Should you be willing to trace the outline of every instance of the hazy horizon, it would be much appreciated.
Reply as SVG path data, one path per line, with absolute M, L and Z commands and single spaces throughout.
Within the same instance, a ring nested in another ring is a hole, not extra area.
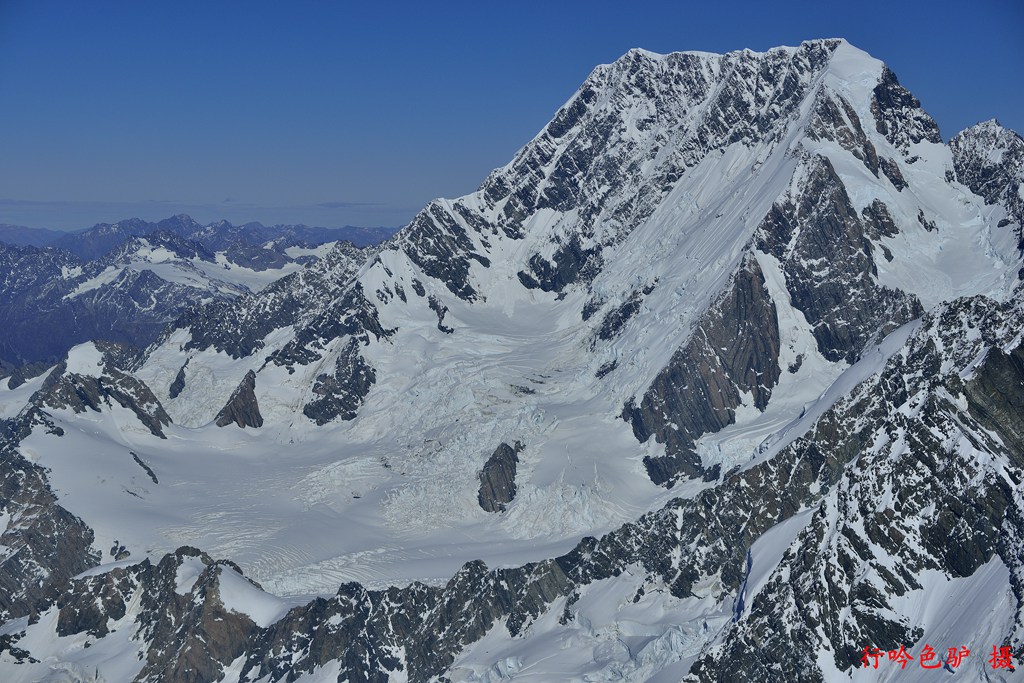
M 434 6 L 400 2 L 374 7 L 326 3 L 296 9 L 268 2 L 207 4 L 188 0 L 172 4 L 11 0 L 0 4 L 0 86 L 9 105 L 0 110 L 0 223 L 69 230 L 136 216 L 151 221 L 184 211 L 201 221 L 402 227 L 432 198 L 461 196 L 476 189 L 490 171 L 507 163 L 545 124 L 598 64 L 611 62 L 635 46 L 657 52 L 759 50 L 817 38 L 842 37 L 887 63 L 939 124 L 944 138 L 978 121 L 995 118 L 1016 131 L 1024 130 L 1024 94 L 1015 86 L 1024 57 L 1024 6 L 1005 0 L 964 7 L 950 2 L 859 2 L 855 11 L 801 0 L 782 7 L 752 1 L 698 4 L 648 0 L 624 10 L 613 2 L 521 3 L 510 7 L 463 2 Z

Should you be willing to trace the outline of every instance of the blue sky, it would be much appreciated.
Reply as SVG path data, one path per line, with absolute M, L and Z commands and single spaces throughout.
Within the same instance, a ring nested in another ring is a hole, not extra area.
M 184 211 L 205 222 L 217 220 L 402 226 L 428 199 L 472 192 L 490 170 L 503 164 L 544 125 L 596 64 L 610 62 L 633 46 L 656 51 L 762 49 L 812 38 L 840 36 L 887 62 L 936 119 L 945 137 L 988 117 L 1024 133 L 1024 4 L 1017 0 L 977 0 L 973 2 L 706 2 L 387 2 L 143 2 L 0 0 L 0 222 L 68 230 L 133 216 L 156 219 Z

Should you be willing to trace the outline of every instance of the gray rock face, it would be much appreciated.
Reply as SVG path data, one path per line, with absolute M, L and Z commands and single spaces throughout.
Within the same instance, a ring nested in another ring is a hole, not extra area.
M 877 177 L 879 176 L 880 160 L 877 151 L 866 135 L 859 117 L 850 103 L 840 95 L 827 93 L 818 98 L 814 115 L 807 128 L 807 136 L 813 140 L 830 140 L 838 143 L 845 149 L 849 151 L 858 159 Z
M 29 380 L 39 376 L 45 372 L 50 367 L 46 363 L 40 362 L 31 363 L 19 366 L 6 365 L 0 360 L 0 380 L 6 380 L 7 388 L 12 390 L 22 385 Z
M 523 444 L 517 441 L 514 448 L 505 443 L 501 443 L 487 461 L 479 475 L 481 484 L 478 494 L 478 501 L 482 509 L 489 512 L 503 512 L 508 504 L 514 499 L 517 490 L 515 482 L 516 471 L 519 460 L 518 455 L 524 448 Z
M 148 558 L 137 565 L 116 568 L 101 575 L 73 580 L 71 588 L 57 604 L 57 632 L 61 637 L 84 633 L 99 639 L 108 633 L 108 619 L 122 619 L 133 608 L 140 647 L 138 656 L 145 662 L 135 681 L 177 681 L 195 683 L 218 680 L 225 665 L 241 654 L 259 629 L 251 618 L 227 608 L 220 594 L 223 572 L 241 572 L 233 563 L 225 561 L 216 562 L 195 548 L 183 547 L 153 565 Z M 183 594 L 176 592 L 178 569 L 186 561 L 198 562 L 203 568 L 191 587 L 185 585 Z
M 428 303 L 430 307 L 435 313 L 438 319 L 437 326 L 439 330 L 447 334 L 451 334 L 454 333 L 454 329 L 445 325 L 444 322 L 444 318 L 448 311 L 448 308 L 441 303 L 440 300 L 433 296 L 428 297 Z
M 364 294 L 361 284 L 356 282 L 337 300 L 305 319 L 292 338 L 286 345 L 271 355 L 270 360 L 279 366 L 290 367 L 297 364 L 306 365 L 320 359 L 327 344 L 334 339 L 348 337 L 363 344 L 368 343 L 371 334 L 377 340 L 388 338 L 394 334 L 394 330 L 383 328 L 377 309 Z
M 176 329 L 188 328 L 192 336 L 185 349 L 203 350 L 210 348 L 227 353 L 234 358 L 245 358 L 263 347 L 263 339 L 273 330 L 290 325 L 302 326 L 306 321 L 318 315 L 324 317 L 345 313 L 334 308 L 325 311 L 342 296 L 360 266 L 376 252 L 372 249 L 361 250 L 343 243 L 311 266 L 276 281 L 257 293 L 243 296 L 231 302 L 217 302 L 187 310 L 173 323 Z
M 651 481 L 671 486 L 679 476 L 714 478 L 718 476 L 718 469 L 706 470 L 694 449 L 695 442 L 702 434 L 718 431 L 735 420 L 735 408 L 741 404 L 741 392 L 751 392 L 757 409 L 764 410 L 779 376 L 779 333 L 776 309 L 766 290 L 764 278 L 756 259 L 748 255 L 725 294 L 703 315 L 690 341 L 677 351 L 670 362 L 656 377 L 638 405 L 631 401 L 624 408 L 622 418 L 631 423 L 634 434 L 642 444 L 653 436 L 657 442 L 666 444 L 666 455 L 661 458 L 644 458 Z
M 1018 249 L 1024 251 L 1024 198 L 1020 190 L 1024 182 L 1024 140 L 1016 132 L 1003 128 L 995 119 L 974 126 L 959 133 L 950 140 L 957 180 L 985 199 L 987 204 L 999 204 L 1006 209 L 1018 239 Z
M 758 230 L 757 248 L 781 261 L 792 304 L 803 313 L 811 325 L 820 351 L 828 360 L 854 362 L 866 346 L 880 340 L 892 330 L 923 313 L 920 304 L 913 295 L 879 286 L 875 280 L 876 267 L 872 255 L 871 235 L 892 234 L 897 229 L 883 203 L 874 202 L 862 220 L 853 207 L 843 184 L 826 157 L 813 157 L 806 162 L 810 168 L 809 176 L 797 195 L 774 205 Z
M 159 480 L 150 466 L 145 463 L 135 452 L 131 452 L 134 461 L 143 469 L 154 484 L 159 484 Z
M 639 290 L 635 290 L 625 302 L 605 315 L 597 332 L 597 340 L 609 340 L 618 335 L 629 320 L 638 313 L 642 305 L 643 297 L 651 293 L 655 289 L 655 284 L 651 284 Z M 583 315 L 585 320 L 590 317 L 585 306 Z
M 94 533 L 82 521 L 57 504 L 56 498 L 49 486 L 43 469 L 25 460 L 6 439 L 0 447 L 0 514 L 9 515 L 12 521 L 0 534 L 0 622 L 23 616 L 33 616 L 45 609 L 64 591 L 66 582 L 75 575 L 99 563 L 100 555 L 91 548 Z
M 303 414 L 321 426 L 336 419 L 351 420 L 355 418 L 359 407 L 372 386 L 376 381 L 376 372 L 363 358 L 359 351 L 360 343 L 355 339 L 350 339 L 348 343 L 337 359 L 334 373 L 330 375 L 324 374 L 318 376 L 313 387 L 313 393 L 319 396 L 303 407 Z
M 472 260 L 489 267 L 490 260 L 478 253 L 463 227 L 447 210 L 437 203 L 431 203 L 427 208 L 420 212 L 402 233 L 406 252 L 414 263 L 422 269 L 425 274 L 442 282 L 454 294 L 469 302 L 479 297 L 469 281 L 468 273 Z
M 122 407 L 131 410 L 142 424 L 158 437 L 165 438 L 163 428 L 171 423 L 171 419 L 153 393 L 146 384 L 116 366 L 109 353 L 104 353 L 104 363 L 98 376 L 89 376 L 66 372 L 66 363 L 59 364 L 45 379 L 41 388 L 32 398 L 32 403 L 42 408 L 69 408 L 78 414 L 90 410 L 98 412 L 115 402 Z
M 18 451 L 19 442 L 34 429 L 44 429 L 53 434 L 62 434 L 37 404 L 10 420 L 0 420 L 0 517 L 5 516 L 10 520 L 0 531 L 0 621 L 27 616 L 33 621 L 64 591 L 69 578 L 98 564 L 101 555 L 91 548 L 95 535 L 82 521 L 60 506 L 47 480 L 44 468 L 29 462 Z M 4 641 L 0 637 L 0 653 L 6 649 Z
M 176 374 L 175 378 L 169 386 L 168 394 L 171 399 L 175 398 L 185 389 L 186 379 L 185 370 L 188 363 L 186 361 Z
M 233 423 L 242 428 L 249 427 L 258 428 L 263 425 L 263 419 L 260 413 L 255 393 L 256 373 L 250 369 L 247 373 L 226 404 L 217 415 L 215 422 L 218 427 L 224 427 Z
M 1009 413 L 1024 399 L 1019 363 L 1020 346 L 1008 353 L 999 348 L 1008 341 L 1004 326 L 1021 323 L 1021 311 L 981 298 L 958 300 L 934 317 L 926 317 L 925 326 L 880 377 L 867 381 L 789 449 L 806 457 L 844 459 L 856 454 L 856 467 L 841 467 L 830 493 L 824 495 L 812 518 L 769 582 L 730 630 L 722 646 L 707 653 L 692 669 L 688 681 L 714 681 L 729 677 L 766 681 L 821 680 L 822 675 L 814 654 L 829 651 L 837 667 L 846 672 L 859 665 L 863 644 L 884 648 L 923 646 L 920 616 L 891 610 L 894 598 L 921 588 L 920 575 L 930 569 L 951 578 L 968 577 L 996 556 L 1009 567 L 1018 616 L 1004 637 L 1017 653 L 1021 651 L 1022 500 L 1015 484 L 1023 473 L 1019 415 L 1005 423 L 995 421 L 982 403 Z M 988 358 L 965 383 L 959 374 L 988 346 Z M 992 462 L 974 457 L 974 446 L 994 456 Z M 967 395 L 967 410 L 956 398 Z
M 871 107 L 876 123 L 876 130 L 885 136 L 892 145 L 907 154 L 911 144 L 925 141 L 941 144 L 941 138 L 938 127 L 933 120 L 921 107 L 921 102 L 902 86 L 892 71 L 885 66 L 879 83 L 874 89 Z
M 1014 460 L 1017 466 L 1024 468 L 1024 461 L 1017 459 L 1024 451 L 1024 345 L 1015 348 L 1008 353 L 997 347 L 991 349 L 972 380 L 965 385 L 964 390 L 971 416 L 992 432 L 999 435 L 1008 453 Z

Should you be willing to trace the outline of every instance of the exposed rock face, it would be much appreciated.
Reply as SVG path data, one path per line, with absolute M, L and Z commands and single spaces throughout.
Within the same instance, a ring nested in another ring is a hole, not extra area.
M 885 67 L 881 78 L 873 93 L 871 110 L 876 122 L 876 130 L 883 135 L 895 147 L 908 154 L 910 145 L 925 141 L 941 144 L 941 138 L 938 127 L 933 120 L 921 107 L 920 101 L 902 86 L 892 71 Z
M 818 98 L 814 117 L 808 126 L 808 137 L 813 140 L 828 140 L 836 142 L 849 151 L 871 171 L 877 178 L 879 174 L 880 162 L 876 149 L 866 135 L 859 117 L 850 103 L 839 94 L 824 94 Z
M 248 615 L 232 610 L 220 595 L 224 572 L 241 573 L 233 563 L 223 561 L 217 562 L 195 548 L 183 547 L 152 565 L 149 558 L 134 566 L 116 568 L 103 574 L 74 580 L 71 590 L 58 602 L 57 635 L 66 636 L 85 633 L 97 638 L 108 635 L 108 623 L 120 621 L 127 615 L 140 645 L 139 658 L 144 661 L 135 681 L 176 681 L 200 683 L 220 679 L 224 666 L 240 655 L 259 629 Z M 196 575 L 191 584 L 182 584 L 179 578 L 184 566 L 185 573 L 192 572 Z
M 924 642 L 921 616 L 890 609 L 894 598 L 922 590 L 921 577 L 928 570 L 950 577 L 969 577 L 997 556 L 1009 568 L 1019 616 L 1003 636 L 1020 653 L 1020 634 L 1022 497 L 1018 485 L 1022 471 L 1019 417 L 998 425 L 972 396 L 992 406 L 995 395 L 1006 399 L 1003 410 L 1024 400 L 1019 364 L 1020 346 L 1008 354 L 998 347 L 1008 340 L 1000 328 L 1021 315 L 982 298 L 957 301 L 932 319 L 883 375 L 861 387 L 792 448 L 808 457 L 843 458 L 856 453 L 857 467 L 846 467 L 770 580 L 720 646 L 712 649 L 695 665 L 688 680 L 711 681 L 734 675 L 747 680 L 822 680 L 814 654 L 830 650 L 836 666 L 845 672 L 858 665 L 865 642 L 884 649 Z M 972 378 L 962 382 L 960 372 L 989 344 L 995 345 Z M 976 447 L 995 455 L 996 461 L 976 458 Z M 968 398 L 966 411 L 959 402 L 964 393 Z
M 263 419 L 260 413 L 255 393 L 256 374 L 251 369 L 245 376 L 227 403 L 216 416 L 216 424 L 219 428 L 233 423 L 242 428 L 249 427 L 260 428 L 263 424 Z
M 139 583 L 150 589 L 142 594 L 142 614 L 140 636 L 152 645 L 147 653 L 146 662 L 138 677 L 142 681 L 174 680 L 198 683 L 218 678 L 224 665 L 241 655 L 258 628 L 249 616 L 233 611 L 226 606 L 221 596 L 222 573 L 239 571 L 231 562 L 214 562 L 194 549 L 182 548 L 173 555 L 165 556 L 157 566 L 144 566 Z M 182 556 L 198 557 L 205 566 L 188 593 L 181 596 L 176 590 L 177 564 Z
M 475 261 L 485 266 L 490 264 L 489 259 L 477 252 L 465 229 L 451 212 L 435 201 L 418 214 L 403 233 L 406 240 L 406 252 L 414 263 L 422 269 L 425 274 L 444 283 L 451 292 L 464 299 L 471 301 L 477 299 L 477 293 L 470 283 L 468 275 L 471 261 Z
M 40 390 L 33 398 L 33 402 L 43 407 L 54 408 L 69 408 L 79 414 L 87 410 L 100 411 L 113 401 L 134 413 L 141 423 L 155 435 L 165 439 L 163 428 L 171 423 L 171 419 L 148 386 L 137 378 L 117 368 L 107 352 L 104 356 L 105 361 L 98 376 L 84 375 L 68 372 L 66 363 L 59 364 L 47 377 Z
M 637 314 L 641 307 L 643 298 L 654 290 L 655 285 L 651 284 L 639 290 L 634 290 L 628 300 L 606 314 L 603 319 L 597 333 L 597 338 L 601 340 L 609 340 L 618 335 L 629 320 Z M 584 320 L 588 319 L 585 306 L 584 313 Z
M 185 370 L 187 366 L 187 361 L 179 370 L 176 375 L 175 378 L 169 387 L 169 391 L 168 393 L 170 398 L 176 398 L 181 392 L 185 388 L 186 380 Z
M 988 429 L 999 436 L 1017 466 L 1024 468 L 1024 462 L 1016 458 L 1024 452 L 1024 344 L 1007 353 L 998 347 L 992 348 L 970 382 L 966 383 L 964 390 L 971 416 Z
M 143 469 L 154 484 L 159 484 L 159 481 L 155 474 L 150 466 L 145 463 L 136 453 L 132 452 L 131 453 L 134 461 Z
M 91 548 L 94 533 L 77 518 L 58 505 L 46 482 L 43 470 L 4 448 L 0 453 L 0 509 L 13 519 L 0 537 L 0 621 L 27 615 L 46 607 L 65 588 L 64 583 L 71 577 L 97 564 L 100 558 Z
M 356 282 L 338 300 L 306 320 L 287 344 L 272 354 L 271 359 L 277 366 L 290 367 L 296 364 L 305 365 L 320 359 L 327 344 L 334 339 L 348 337 L 363 344 L 368 343 L 371 334 L 377 340 L 390 337 L 395 331 L 382 327 L 377 309 L 364 294 L 361 284 Z
M 47 481 L 44 469 L 29 462 L 17 452 L 17 443 L 34 427 L 47 427 L 48 420 L 38 409 L 26 412 L 14 420 L 0 421 L 0 517 L 9 520 L 0 530 L 0 622 L 13 618 L 35 615 L 48 607 L 65 588 L 66 582 L 73 576 L 99 563 L 100 555 L 92 549 L 93 533 L 83 522 L 59 505 Z
M 894 234 L 896 227 L 882 202 L 873 203 L 863 221 L 852 206 L 845 187 L 826 157 L 814 157 L 806 161 L 807 176 L 799 191 L 784 202 L 775 204 L 758 230 L 757 248 L 780 261 L 793 305 L 802 312 L 811 325 L 821 353 L 828 360 L 854 362 L 866 346 L 876 342 L 897 327 L 922 314 L 921 304 L 911 295 L 876 284 L 871 235 Z
M 303 409 L 303 413 L 320 426 L 336 419 L 349 420 L 356 418 L 357 410 L 377 378 L 375 371 L 363 358 L 359 351 L 360 343 L 355 339 L 350 339 L 343 351 L 339 354 L 335 366 L 335 371 L 332 375 L 322 374 L 317 377 L 312 391 L 320 397 L 309 402 Z
M 15 389 L 22 385 L 29 380 L 39 376 L 50 367 L 45 363 L 37 362 L 15 367 L 10 366 L 2 367 L 4 362 L 0 361 L 0 379 L 6 379 L 8 389 Z
M 689 341 L 674 354 L 670 363 L 658 374 L 638 406 L 631 402 L 625 406 L 621 417 L 630 422 L 636 438 L 645 443 L 652 435 L 660 443 L 666 443 L 666 457 L 646 458 L 644 463 L 653 482 L 670 486 L 680 476 L 716 478 L 718 469 L 706 470 L 694 449 L 695 442 L 703 433 L 716 432 L 734 421 L 734 409 L 742 403 L 741 392 L 751 392 L 756 408 L 763 410 L 779 377 L 779 333 L 776 309 L 767 292 L 763 275 L 755 258 L 747 257 L 726 292 L 706 313 Z
M 514 448 L 505 443 L 500 444 L 487 461 L 479 475 L 481 484 L 478 495 L 478 501 L 482 509 L 489 512 L 503 512 L 508 504 L 514 499 L 517 490 L 515 482 L 516 471 L 519 460 L 518 454 L 525 447 L 517 441 Z
M 1003 128 L 995 119 L 974 126 L 959 133 L 950 140 L 957 180 L 966 185 L 975 193 L 985 198 L 986 203 L 1002 205 L 1007 211 L 1010 221 L 1016 224 L 1015 229 L 1018 240 L 1018 249 L 1024 250 L 1024 196 L 1021 189 L 1024 184 L 1024 140 L 1016 132 Z
M 347 243 L 340 243 L 324 257 L 309 267 L 276 281 L 257 293 L 243 296 L 233 302 L 217 302 L 187 311 L 175 322 L 174 327 L 190 329 L 191 337 L 185 348 L 200 350 L 211 348 L 224 352 L 235 358 L 247 357 L 263 347 L 265 337 L 273 330 L 290 325 L 299 325 L 313 316 L 330 314 L 323 310 L 337 300 L 351 283 L 354 275 L 360 266 L 375 253 L 375 249 L 360 250 Z
M 444 318 L 448 311 L 448 308 L 441 303 L 436 297 L 430 296 L 428 300 L 429 306 L 436 314 L 438 319 L 437 326 L 439 330 L 447 334 L 452 334 L 454 329 L 445 325 L 444 324 Z

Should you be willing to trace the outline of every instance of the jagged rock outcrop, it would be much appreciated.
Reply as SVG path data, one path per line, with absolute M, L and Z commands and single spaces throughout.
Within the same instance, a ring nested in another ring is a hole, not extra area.
M 312 390 L 318 397 L 303 406 L 303 414 L 321 426 L 336 419 L 351 420 L 356 417 L 357 411 L 376 380 L 376 372 L 363 358 L 359 350 L 360 344 L 355 338 L 350 340 L 336 359 L 334 374 L 322 374 L 318 376 Z
M 99 412 L 115 403 L 133 412 L 139 421 L 155 436 L 165 438 L 163 428 L 171 423 L 171 419 L 159 401 L 147 385 L 132 375 L 118 367 L 112 350 L 120 347 L 88 344 L 83 347 L 83 354 L 89 354 L 89 348 L 95 348 L 101 360 L 89 373 L 69 371 L 67 362 L 62 362 L 53 369 L 44 381 L 40 390 L 32 399 L 34 404 L 47 408 L 67 408 L 79 413 L 89 410 Z
M 172 399 L 177 397 L 184 389 L 186 385 L 186 377 L 185 372 L 187 365 L 187 360 L 178 371 L 168 389 L 168 396 Z
M 630 423 L 637 439 L 642 443 L 652 437 L 666 445 L 666 456 L 658 458 L 646 457 L 644 463 L 653 482 L 671 486 L 679 475 L 714 479 L 720 474 L 717 468 L 706 469 L 694 449 L 696 439 L 705 433 L 718 431 L 734 421 L 734 409 L 742 403 L 741 393 L 750 393 L 757 408 L 763 410 L 779 377 L 779 331 L 775 305 L 768 294 L 763 275 L 755 258 L 748 257 L 735 275 L 728 289 L 702 318 L 690 341 L 677 351 L 668 365 L 656 377 L 638 405 L 628 402 L 621 416 Z
M 44 608 L 66 590 L 65 581 L 99 562 L 99 554 L 91 549 L 94 534 L 80 520 L 58 505 L 41 468 L 31 464 L 8 448 L 0 448 L 0 512 L 10 518 L 0 537 L 0 621 L 34 614 Z
M 1020 611 L 1022 497 L 1017 483 L 1024 474 L 1018 419 L 998 426 L 982 408 L 962 397 L 1004 395 L 1008 400 L 1005 409 L 1024 400 L 1020 369 L 1007 359 L 1020 356 L 1020 346 L 1008 353 L 1000 347 L 1009 341 L 1004 326 L 1020 319 L 1020 309 L 979 298 L 957 301 L 926 321 L 924 328 L 880 377 L 866 383 L 791 448 L 820 457 L 846 452 L 857 457 L 857 467 L 843 467 L 837 484 L 823 499 L 806 527 L 765 586 L 719 646 L 714 647 L 695 665 L 688 680 L 713 681 L 727 674 L 766 681 L 819 680 L 822 674 L 814 653 L 828 652 L 841 672 L 859 666 L 865 644 L 881 648 L 924 646 L 926 621 L 920 615 L 892 609 L 894 599 L 924 590 L 922 577 L 929 571 L 953 578 L 970 577 L 996 557 L 1010 568 L 1017 615 Z M 1023 649 L 1018 622 L 1001 636 L 1019 654 Z M 965 382 L 960 375 L 987 346 L 988 357 Z M 852 449 L 834 450 L 843 434 L 857 437 Z M 977 448 L 993 455 L 995 460 L 977 459 Z
M 224 427 L 233 423 L 242 428 L 249 427 L 258 428 L 263 425 L 263 418 L 260 413 L 255 391 L 256 379 L 256 372 L 249 370 L 226 404 L 217 415 L 215 422 L 218 427 Z
M 878 83 L 874 88 L 871 104 L 871 111 L 875 119 L 876 130 L 883 135 L 896 148 L 907 154 L 911 145 L 925 141 L 937 144 L 942 142 L 938 127 L 930 116 L 922 109 L 920 101 L 902 86 L 894 73 L 888 67 L 884 67 Z
M 24 616 L 35 618 L 63 593 L 70 578 L 99 563 L 100 555 L 92 547 L 94 533 L 79 519 L 58 504 L 57 499 L 49 485 L 43 468 L 28 461 L 17 450 L 18 442 L 34 428 L 54 429 L 53 425 L 40 410 L 26 410 L 15 419 L 0 421 L 0 519 L 3 523 L 0 527 L 0 622 Z
M 866 346 L 879 341 L 892 330 L 922 314 L 922 307 L 915 297 L 877 284 L 871 235 L 892 235 L 897 229 L 882 202 L 873 203 L 863 219 L 853 207 L 845 187 L 827 158 L 819 156 L 806 160 L 807 175 L 796 194 L 775 205 L 758 229 L 757 248 L 781 262 L 792 304 L 802 312 L 811 325 L 821 354 L 829 360 L 855 361 Z
M 19 366 L 4 365 L 0 360 L 0 380 L 6 380 L 7 389 L 15 389 L 22 385 L 29 380 L 39 376 L 45 372 L 50 366 L 45 363 L 37 362 Z
M 1007 353 L 998 347 L 992 348 L 970 382 L 965 383 L 964 390 L 971 416 L 993 433 L 998 434 L 1006 450 L 1017 466 L 1024 467 L 1024 460 L 1019 459 L 1024 453 L 1024 344 Z
M 975 193 L 985 198 L 986 203 L 1003 205 L 1009 216 L 1008 221 L 1016 224 L 1014 229 L 1018 239 L 1018 249 L 1024 251 L 1024 198 L 1021 189 L 1024 185 L 1024 139 L 1015 132 L 1004 128 L 994 119 L 971 127 L 955 135 L 950 141 L 957 180 L 966 185 Z
M 57 603 L 56 635 L 64 637 L 81 633 L 100 639 L 109 633 L 109 625 L 127 619 L 129 623 L 120 627 L 132 629 L 141 646 L 138 656 L 142 663 L 135 681 L 175 681 L 199 683 L 218 679 L 226 665 L 242 654 L 259 629 L 251 616 L 239 610 L 224 593 L 235 586 L 225 587 L 225 582 L 244 582 L 255 592 L 259 587 L 243 577 L 237 566 L 228 561 L 215 561 L 195 548 L 183 547 L 154 564 L 147 559 L 136 565 L 116 568 L 102 574 L 75 579 L 70 590 Z
M 430 307 L 436 314 L 438 319 L 437 326 L 439 330 L 447 334 L 451 334 L 454 333 L 454 329 L 444 324 L 444 319 L 449 309 L 440 302 L 436 297 L 432 296 L 428 298 L 428 303 Z
M 480 488 L 478 494 L 478 501 L 481 508 L 488 512 L 503 512 L 508 504 L 514 499 L 517 489 L 515 481 L 517 466 L 519 462 L 518 453 L 522 451 L 524 447 L 518 440 L 514 447 L 504 443 L 500 444 L 494 452 L 488 459 L 480 473 Z
M 606 313 L 597 332 L 597 339 L 607 341 L 619 334 L 628 321 L 636 315 L 641 308 L 643 297 L 650 294 L 655 288 L 656 284 L 650 284 L 638 290 L 634 290 L 624 303 Z M 585 306 L 583 314 L 584 320 L 590 317 Z

